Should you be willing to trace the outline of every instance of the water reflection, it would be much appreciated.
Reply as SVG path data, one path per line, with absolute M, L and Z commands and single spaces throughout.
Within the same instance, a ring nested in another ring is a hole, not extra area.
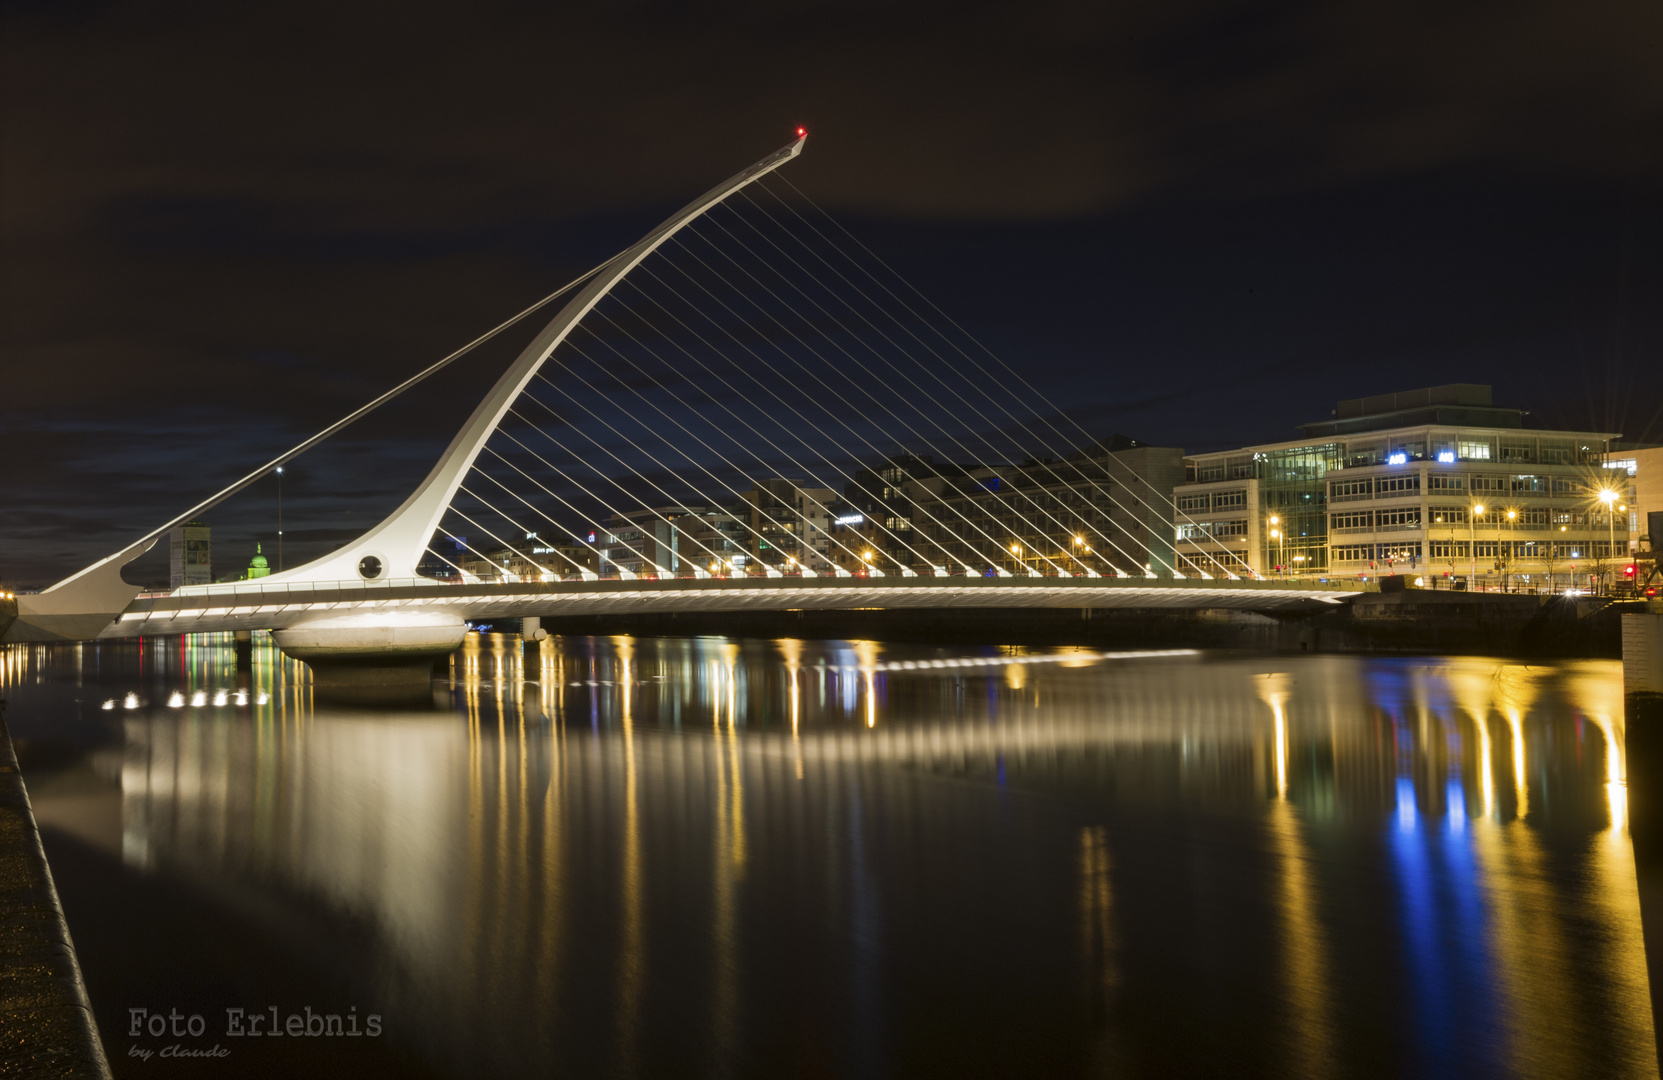
M 964 1075 L 1377 1074 L 1656 1075 L 1655 1052 L 1632 851 L 1627 836 L 1622 704 L 1615 665 L 1593 662 L 1531 667 L 1476 660 L 1234 659 L 1187 657 L 937 666 L 961 653 L 871 642 L 471 638 L 437 686 L 449 705 L 431 712 L 358 712 L 314 706 L 306 671 L 257 642 L 253 671 L 237 673 L 230 642 L 204 638 L 90 648 L 4 650 L 0 670 L 17 712 L 55 694 L 118 734 L 121 858 L 151 872 L 263 895 L 265 905 L 321 904 L 362 929 L 376 962 L 339 971 L 440 1073 Z

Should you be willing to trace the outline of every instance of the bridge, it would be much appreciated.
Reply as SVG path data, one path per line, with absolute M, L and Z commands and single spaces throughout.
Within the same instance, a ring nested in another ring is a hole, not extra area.
M 793 141 L 709 190 L 625 250 L 433 365 L 105 559 L 37 594 L 0 595 L 0 642 L 80 641 L 187 632 L 273 630 L 286 653 L 314 663 L 405 662 L 454 650 L 471 620 L 644 612 L 897 607 L 1214 608 L 1285 611 L 1335 604 L 1358 591 L 1358 586 L 1254 580 L 1241 563 L 1196 543 L 1170 493 L 1108 455 L 1082 457 L 1059 424 L 1073 422 L 992 352 L 977 353 L 951 319 L 868 265 L 877 257 L 763 183 L 804 151 L 805 131 Z M 337 551 L 262 579 L 143 594 L 121 572 L 175 526 L 191 521 L 522 320 L 565 295 L 570 298 L 498 378 L 424 480 L 389 517 Z M 779 553 L 777 560 L 735 558 L 732 537 L 683 531 L 676 555 L 636 531 L 619 533 L 612 568 L 567 567 L 485 576 L 457 564 L 489 538 L 525 565 L 539 565 L 524 541 L 550 528 L 576 537 L 573 514 L 672 526 L 703 483 L 721 499 L 787 473 L 805 477 L 793 507 L 757 500 L 751 513 L 727 519 L 747 550 Z M 963 469 L 909 492 L 908 519 L 875 521 L 858 537 L 831 528 L 836 481 L 856 475 L 846 461 L 882 452 L 881 438 L 947 457 L 992 453 L 997 461 L 1025 443 L 1050 481 L 1006 486 Z M 853 405 L 872 414 L 867 428 L 849 420 Z M 448 566 L 444 582 L 422 569 Z

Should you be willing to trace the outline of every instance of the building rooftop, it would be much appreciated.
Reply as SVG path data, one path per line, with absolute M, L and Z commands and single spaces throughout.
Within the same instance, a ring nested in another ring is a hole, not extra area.
M 1298 425 L 1307 438 L 1350 434 L 1432 424 L 1463 427 L 1522 428 L 1525 410 L 1493 407 L 1491 386 L 1482 384 L 1448 384 L 1440 386 L 1339 401 L 1330 419 Z

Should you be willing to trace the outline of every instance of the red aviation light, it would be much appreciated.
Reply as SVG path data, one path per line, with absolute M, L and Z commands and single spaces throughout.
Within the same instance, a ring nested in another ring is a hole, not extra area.
M 796 138 L 801 139 L 806 138 L 806 127 L 798 126 L 796 129 Z

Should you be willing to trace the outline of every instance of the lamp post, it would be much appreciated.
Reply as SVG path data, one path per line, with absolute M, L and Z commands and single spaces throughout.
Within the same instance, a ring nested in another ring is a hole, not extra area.
M 275 470 L 277 478 L 277 509 L 279 552 L 279 573 L 284 569 L 284 539 L 282 517 L 282 480 L 285 469 L 281 466 L 277 466 Z
M 1517 509 L 1508 509 L 1507 516 L 1510 526 L 1510 536 L 1508 553 L 1504 557 L 1503 564 L 1507 572 L 1504 577 L 1503 586 L 1504 592 L 1507 586 L 1510 575 L 1511 563 L 1513 557 L 1516 552 L 1516 529 Z
M 1269 523 L 1272 527 L 1270 534 L 1271 538 L 1276 539 L 1278 543 L 1278 556 L 1277 571 L 1285 574 L 1283 541 L 1282 532 L 1278 527 L 1280 523 L 1279 515 L 1272 515 L 1269 519 Z
M 1016 564 L 1015 569 L 1020 570 L 1024 566 L 1021 556 L 1022 548 L 1020 544 L 1012 543 L 1010 549 Z
M 1476 519 L 1485 512 L 1485 507 L 1481 504 L 1475 504 L 1470 507 L 1469 520 L 1469 544 L 1470 570 L 1469 589 L 1477 591 L 1476 563 Z
M 1606 488 L 1599 491 L 1599 500 L 1605 504 L 1608 527 L 1608 540 L 1607 557 L 1614 557 L 1614 525 L 1613 508 L 1618 494 L 1612 489 Z M 1600 563 L 1600 575 L 1603 581 L 1604 571 L 1604 559 Z

